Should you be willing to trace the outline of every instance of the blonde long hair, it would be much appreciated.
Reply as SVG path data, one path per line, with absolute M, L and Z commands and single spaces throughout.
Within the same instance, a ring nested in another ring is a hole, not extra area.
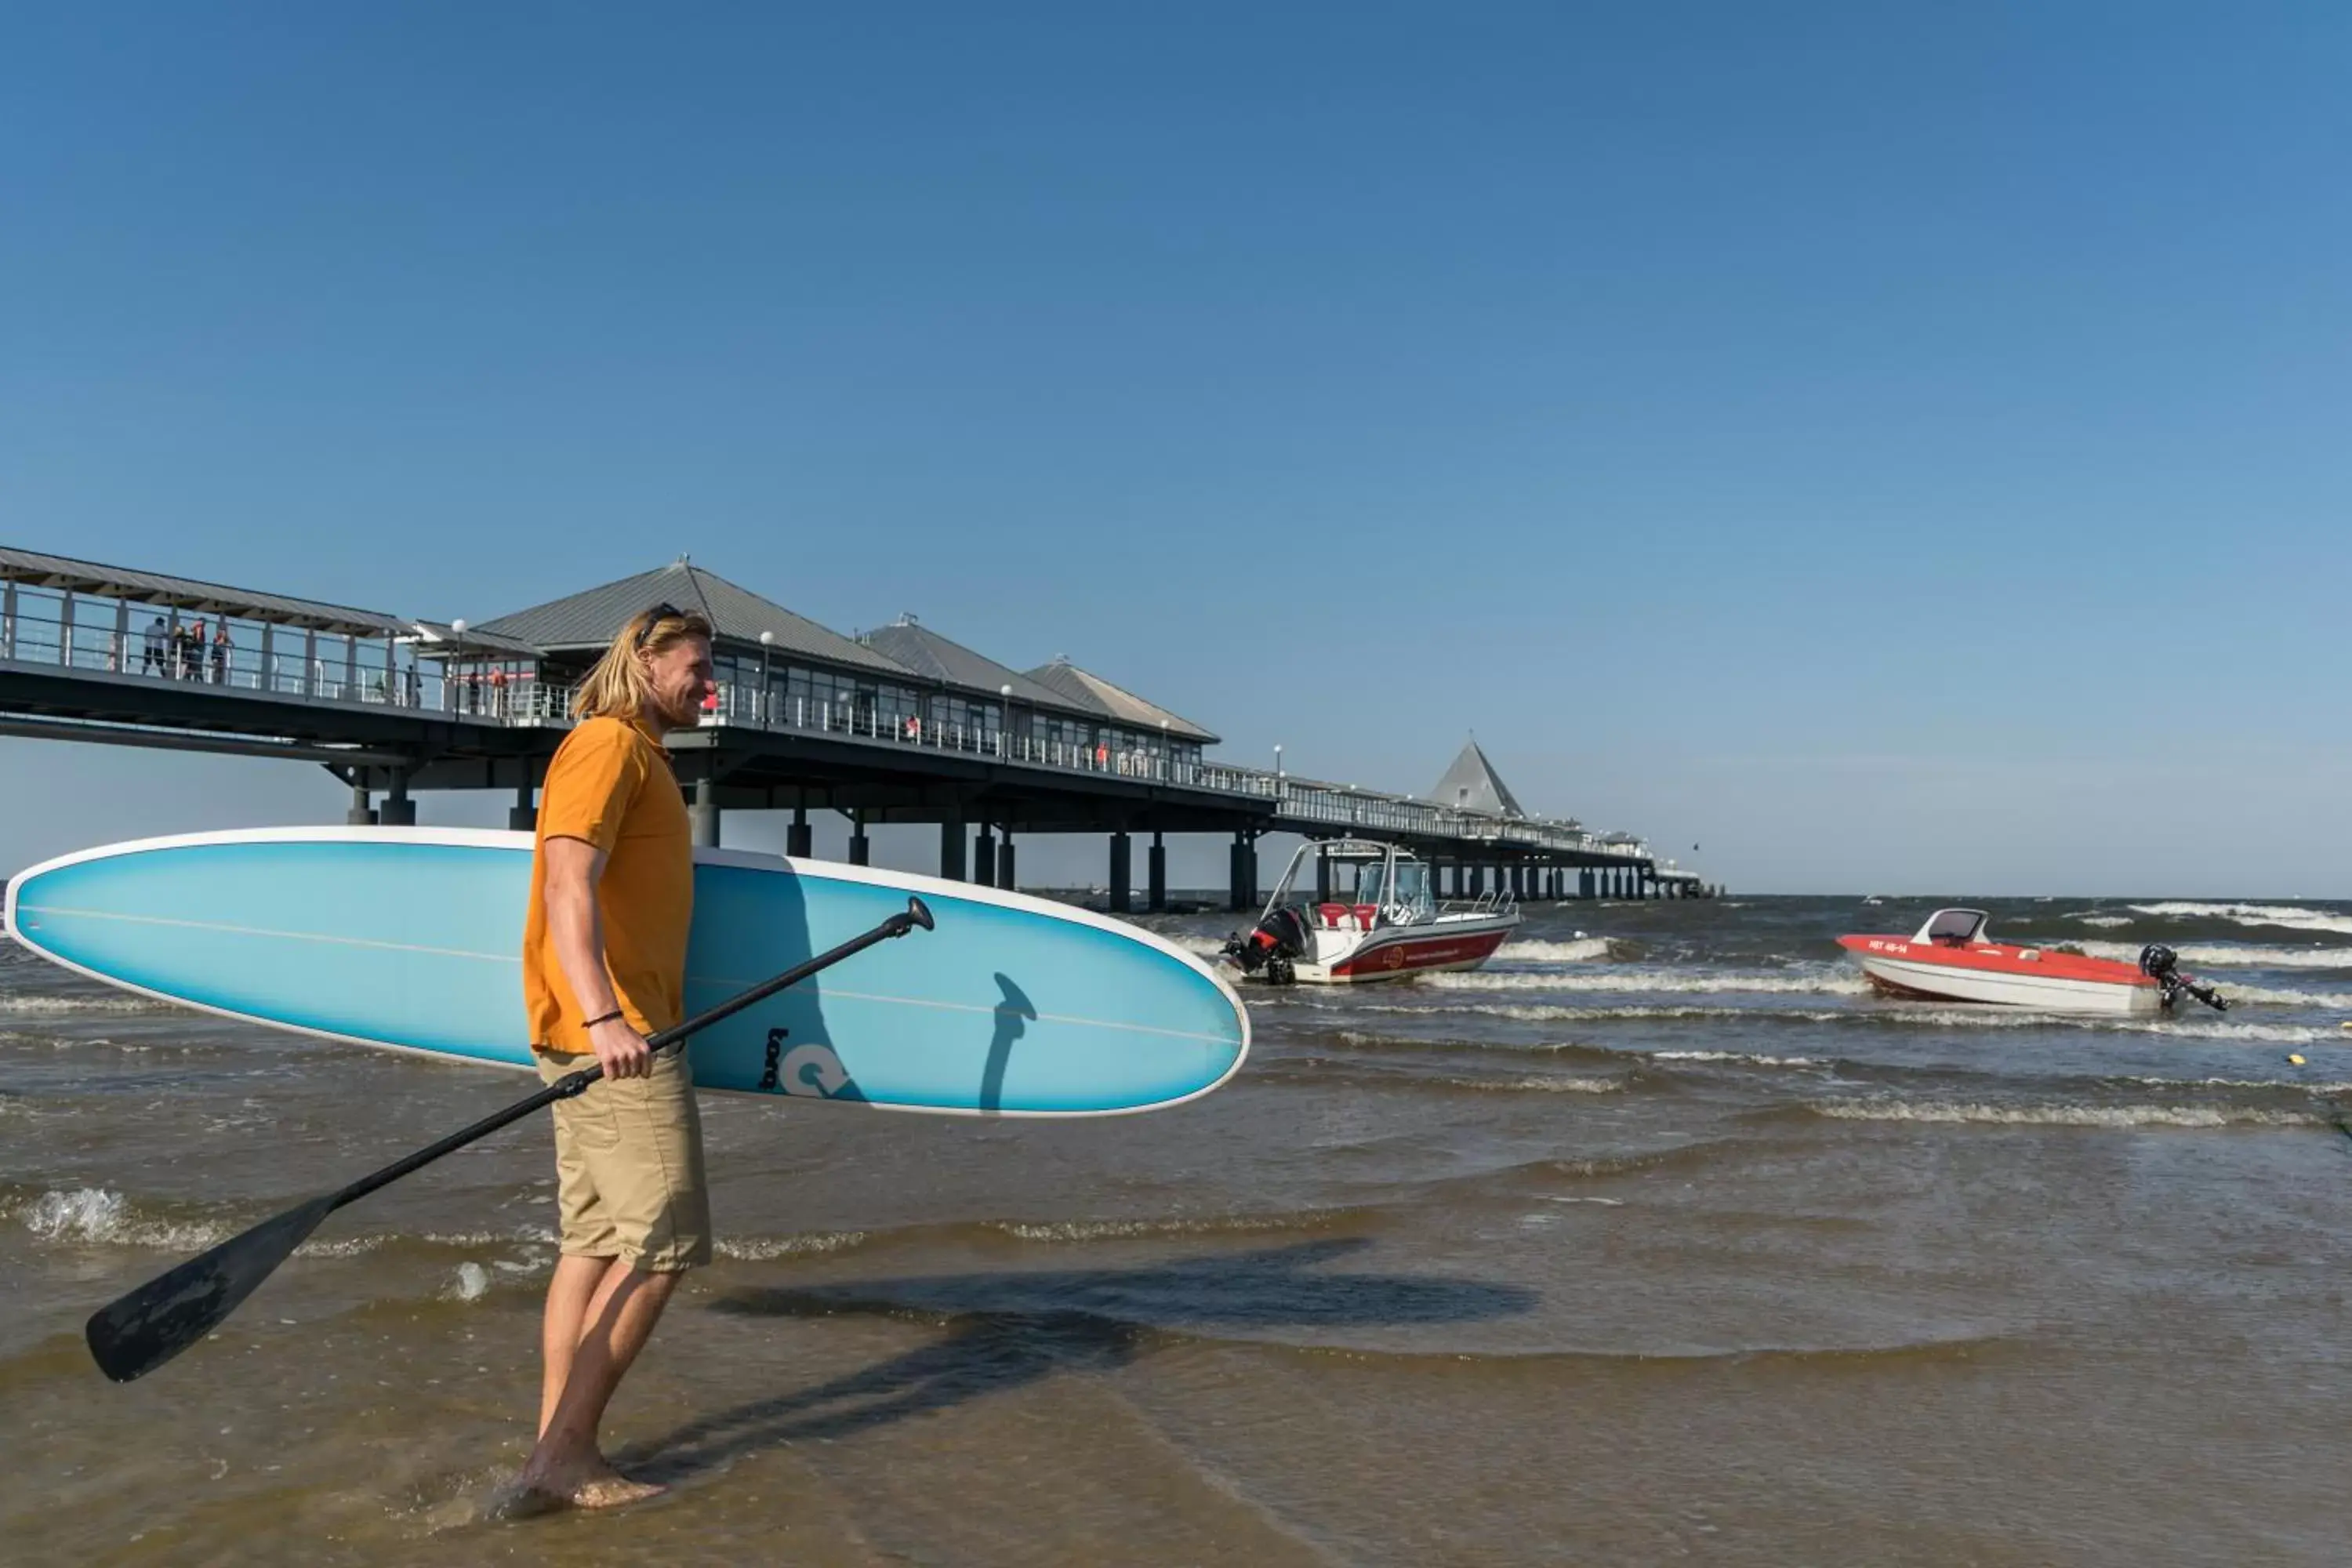
M 630 617 L 572 695 L 571 712 L 578 721 L 607 715 L 629 720 L 641 711 L 651 693 L 641 654 L 656 655 L 687 638 L 712 639 L 712 626 L 703 616 L 662 604 Z

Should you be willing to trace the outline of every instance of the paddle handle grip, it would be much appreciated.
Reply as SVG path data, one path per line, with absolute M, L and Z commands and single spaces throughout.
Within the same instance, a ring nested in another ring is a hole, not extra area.
M 934 919 L 919 899 L 909 897 L 908 910 L 893 915 L 871 930 L 736 995 L 673 1027 L 656 1034 L 646 1042 L 656 1052 L 677 1046 L 694 1034 L 801 982 L 878 942 L 902 936 L 913 929 L 933 930 Z M 334 1194 L 329 1210 L 338 1209 L 451 1152 L 561 1100 L 579 1095 L 605 1075 L 601 1062 L 564 1076 L 536 1093 L 353 1183 Z

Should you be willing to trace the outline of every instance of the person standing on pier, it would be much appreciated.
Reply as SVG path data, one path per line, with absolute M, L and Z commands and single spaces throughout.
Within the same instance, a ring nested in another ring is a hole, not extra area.
M 142 671 L 142 675 L 152 672 L 161 674 L 166 669 L 166 647 L 170 629 L 165 617 L 159 614 L 153 617 L 144 634 L 144 647 Z
M 665 604 L 630 618 L 582 685 L 572 707 L 579 722 L 551 759 L 542 792 L 523 952 L 523 992 L 540 1073 L 550 1083 L 595 1059 L 606 1075 L 584 1092 L 553 1107 L 562 1255 L 549 1287 L 542 1329 L 543 1380 L 539 1438 L 516 1486 L 538 1504 L 604 1507 L 636 1501 L 663 1489 L 622 1476 L 604 1457 L 597 1434 L 607 1405 L 656 1325 L 682 1272 L 709 1261 L 711 1244 L 701 1132 L 686 1051 L 649 1052 L 646 1037 L 680 1023 L 694 879 L 690 819 L 662 738 L 670 730 L 694 728 L 705 696 L 715 691 L 709 622 Z
M 216 624 L 210 648 L 212 679 L 214 684 L 226 685 L 229 658 L 234 645 L 226 620 Z

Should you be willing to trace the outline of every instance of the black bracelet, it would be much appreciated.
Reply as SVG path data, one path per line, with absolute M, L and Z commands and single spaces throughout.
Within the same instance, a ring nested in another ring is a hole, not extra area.
M 616 1009 L 597 1017 L 587 1020 L 582 1026 L 583 1030 L 591 1029 L 605 1022 L 622 1019 L 625 1016 L 624 1010 Z

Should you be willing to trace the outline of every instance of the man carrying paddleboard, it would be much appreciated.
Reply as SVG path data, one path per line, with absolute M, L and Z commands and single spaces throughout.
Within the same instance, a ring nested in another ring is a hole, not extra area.
M 542 1078 L 551 1082 L 595 1060 L 604 1079 L 553 1108 L 562 1247 L 545 1305 L 541 1434 L 519 1484 L 547 1501 L 597 1508 L 638 1500 L 662 1489 L 621 1476 L 604 1457 L 597 1436 L 605 1406 L 654 1328 L 682 1271 L 709 1262 L 711 1246 L 700 1125 L 685 1050 L 652 1056 L 646 1037 L 681 1022 L 693 880 L 690 819 L 662 739 L 668 730 L 692 727 L 713 685 L 709 623 L 664 603 L 630 619 L 580 688 L 572 709 L 579 722 L 551 760 L 542 791 L 523 952 L 523 983 L 533 1048 Z

